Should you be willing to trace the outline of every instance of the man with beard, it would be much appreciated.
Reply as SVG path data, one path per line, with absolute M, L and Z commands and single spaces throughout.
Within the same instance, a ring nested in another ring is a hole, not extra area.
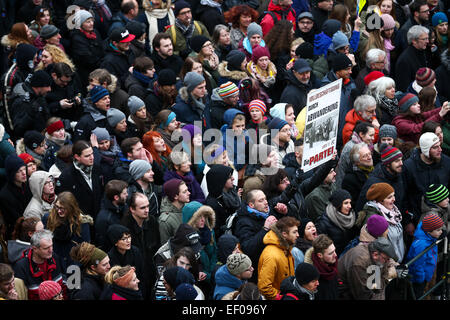
M 417 25 L 426 26 L 430 24 L 430 10 L 426 1 L 424 0 L 416 0 L 411 4 L 409 6 L 410 12 L 410 16 L 408 20 L 402 25 L 397 34 L 395 38 L 395 46 L 398 52 L 403 52 L 408 45 L 407 38 L 407 33 L 409 29 L 413 26 Z
M 291 138 L 290 129 L 290 125 L 286 121 L 276 117 L 274 117 L 268 124 L 268 134 L 261 137 L 261 142 L 263 141 L 268 144 L 274 146 L 277 158 L 278 165 L 276 166 L 279 168 L 283 168 L 286 166 L 281 162 L 286 154 L 294 152 L 294 144 Z M 272 139 L 272 129 L 275 134 Z M 264 141 L 265 138 L 271 141 Z
M 441 144 L 437 135 L 428 131 L 420 136 L 419 143 L 419 148 L 414 149 L 412 155 L 404 163 L 402 175 L 406 198 L 406 210 L 408 210 L 409 216 L 407 221 L 411 221 L 416 226 L 421 215 L 421 199 L 427 190 L 428 186 L 432 184 L 441 184 L 447 187 L 450 177 L 450 172 L 448 169 L 450 166 L 450 158 L 442 153 Z M 409 228 L 404 227 L 408 234 L 412 236 L 414 232 L 414 228 L 410 224 Z
M 391 243 L 387 238 L 381 237 L 368 244 L 362 243 L 351 249 L 340 258 L 338 264 L 338 269 L 339 277 L 342 282 L 342 284 L 339 298 L 345 300 L 385 300 L 385 291 L 388 280 L 388 262 L 390 258 L 397 260 L 394 249 Z
M 336 252 L 336 248 L 332 240 L 326 234 L 322 234 L 312 241 L 312 246 L 305 254 L 305 258 L 304 262 L 309 263 L 315 266 L 319 272 L 320 275 L 319 280 L 319 285 L 317 289 L 317 293 L 315 295 L 315 299 L 320 300 L 338 300 L 338 273 L 337 269 L 338 261 Z
M 192 17 L 191 5 L 187 2 L 183 0 L 179 0 L 175 3 L 174 14 L 176 18 L 175 24 L 171 26 L 166 32 L 170 37 L 172 41 L 174 49 L 175 54 L 179 54 L 182 58 L 186 58 L 190 54 L 192 50 L 190 46 L 190 40 L 194 37 L 198 35 L 203 35 L 210 39 L 210 34 L 202 22 L 193 20 Z
M 298 231 L 299 221 L 292 217 L 283 217 L 271 226 L 271 230 L 264 236 L 263 241 L 266 246 L 261 254 L 258 265 L 258 287 L 260 291 L 266 298 L 271 300 L 275 299 L 280 292 L 281 282 L 286 278 L 294 275 L 294 259 L 291 253 L 292 248 L 299 236 Z
M 150 57 L 154 63 L 156 72 L 159 76 L 160 71 L 167 68 L 172 70 L 175 74 L 179 74 L 181 70 L 184 63 L 182 59 L 177 55 L 174 54 L 173 45 L 172 41 L 169 35 L 165 33 L 157 33 L 153 39 L 152 43 L 153 51 L 152 55 Z
M 105 251 L 109 251 L 114 244 L 109 243 L 108 240 L 107 231 L 109 227 L 114 224 L 119 224 L 124 213 L 125 205 L 128 195 L 127 188 L 128 184 L 126 182 L 119 180 L 110 180 L 105 187 L 105 196 L 102 201 L 102 206 L 95 222 L 95 229 L 96 233 L 95 237 L 97 246 Z
M 155 81 L 148 87 L 147 92 L 148 93 L 144 100 L 148 113 L 154 118 L 161 110 L 166 109 L 170 109 L 175 102 L 178 93 L 176 87 L 176 73 L 171 69 L 164 69 L 160 71 L 159 70 L 157 80 Z

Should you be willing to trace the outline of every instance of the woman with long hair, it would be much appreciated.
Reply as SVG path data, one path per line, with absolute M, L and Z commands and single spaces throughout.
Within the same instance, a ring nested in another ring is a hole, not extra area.
M 160 133 L 156 131 L 147 131 L 142 138 L 142 142 L 143 146 L 152 156 L 153 160 L 152 164 L 152 168 L 155 174 L 155 184 L 160 185 L 164 184 L 163 177 L 166 171 L 169 170 L 169 164 L 170 160 L 169 157 L 172 150 L 165 142 Z
M 420 90 L 420 91 L 418 95 L 419 101 L 419 103 L 421 107 L 421 112 L 426 112 L 435 109 L 436 105 L 437 93 L 435 88 L 433 87 L 425 87 Z
M 140 281 L 137 277 L 135 270 L 135 268 L 129 265 L 123 267 L 118 265 L 111 268 L 105 276 L 106 286 L 100 297 L 100 300 L 143 300 L 142 294 L 139 288 Z
M 184 138 L 182 142 L 183 150 L 189 155 L 192 166 L 192 171 L 194 175 L 197 180 L 197 182 L 201 183 L 203 171 L 206 164 L 203 158 L 203 153 L 204 147 L 202 139 L 202 129 L 192 124 L 187 124 L 181 129 L 187 131 L 189 135 L 187 141 Z
M 432 17 L 432 25 L 435 31 L 436 35 L 436 43 L 440 51 L 443 52 L 446 48 L 447 50 L 448 40 L 448 19 L 444 12 L 436 12 Z
M 350 24 L 350 20 L 351 16 L 349 10 L 349 8 L 344 4 L 339 3 L 334 6 L 333 7 L 332 11 L 330 12 L 329 19 L 333 19 L 337 20 L 341 22 L 341 26 L 340 30 L 350 39 L 352 31 L 352 28 Z
M 181 138 L 181 133 L 180 122 L 176 118 L 176 114 L 172 111 L 168 109 L 160 111 L 155 117 L 152 129 L 153 131 L 157 131 L 161 135 L 165 142 L 172 150 L 175 146 L 179 142 Z M 173 135 L 178 133 L 180 136 L 177 140 Z
M 258 46 L 253 47 L 252 56 L 251 60 L 247 63 L 246 70 L 248 75 L 258 81 L 261 89 L 271 96 L 271 92 L 272 94 L 276 80 L 277 70 L 274 63 L 270 60 L 271 58 L 268 48 L 257 45 Z
M 228 26 L 221 24 L 219 24 L 215 26 L 212 36 L 212 42 L 214 46 L 215 53 L 216 53 L 220 61 L 224 60 L 228 54 L 233 48 L 232 49 L 231 41 L 230 30 Z
M 395 51 L 394 40 L 395 22 L 393 17 L 387 14 L 381 14 L 381 18 L 384 24 L 381 30 L 381 36 L 383 39 L 384 49 L 386 53 L 386 60 L 385 69 L 390 72 L 392 70 L 391 66 L 395 65 L 396 56 Z
M 251 22 L 256 22 L 259 15 L 257 11 L 248 6 L 249 5 L 242 5 L 234 6 L 228 11 L 224 12 L 225 21 L 232 26 L 230 31 L 231 43 L 233 49 L 238 49 L 239 44 L 247 35 L 247 29 Z
M 33 39 L 34 41 L 39 35 L 42 27 L 49 24 L 52 24 L 50 9 L 45 7 L 39 6 L 38 5 L 35 9 L 36 14 L 35 15 L 35 19 L 30 23 L 29 27 L 32 33 Z
M 67 54 L 57 46 L 49 44 L 47 44 L 41 52 L 39 57 L 40 61 L 34 70 L 49 70 L 47 69 L 51 64 L 62 63 L 60 62 L 66 63 L 74 72 L 76 68 L 74 64 Z
M 206 37 L 201 35 L 198 35 L 191 38 L 191 46 L 194 51 L 197 52 L 197 57 L 199 61 L 202 65 L 204 70 L 211 74 L 213 78 L 216 83 L 218 82 L 220 76 L 218 72 L 218 68 L 220 60 L 218 56 L 215 52 L 213 42 Z
M 177 85 L 178 89 L 182 87 L 182 81 L 187 73 L 192 71 L 201 74 L 205 78 L 206 84 L 206 88 L 209 95 L 211 94 L 213 89 L 217 87 L 217 84 L 212 75 L 204 68 L 202 63 L 198 57 L 194 57 L 189 56 L 185 60 L 182 68 L 180 74 L 180 79 Z
M 83 242 L 90 242 L 91 240 L 90 228 L 93 224 L 93 218 L 89 215 L 83 214 L 74 195 L 70 192 L 65 191 L 58 194 L 50 213 L 45 215 L 42 220 L 46 228 L 47 229 L 53 232 L 53 248 L 55 253 L 61 258 L 62 264 L 61 268 L 64 270 L 70 265 L 74 263 L 70 256 L 70 250 L 77 244 Z
M 22 43 L 32 45 L 33 41 L 31 30 L 24 22 L 19 22 L 12 25 L 10 33 L 3 36 L 2 37 L 0 42 L 5 49 L 8 54 L 8 58 L 10 63 L 12 63 L 17 46 Z

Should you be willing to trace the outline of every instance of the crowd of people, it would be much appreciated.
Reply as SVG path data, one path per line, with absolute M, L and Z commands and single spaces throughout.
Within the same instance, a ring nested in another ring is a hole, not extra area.
M 443 0 L 247 0 L 8 0 L 0 2 L 0 90 L 0 300 L 379 300 L 399 298 L 419 299 L 446 274 L 442 245 L 448 230 L 450 165 L 450 61 L 448 19 L 450 4 Z M 303 170 L 303 147 L 313 133 L 305 128 L 308 94 L 336 80 L 342 81 L 335 150 L 328 160 L 313 170 Z M 447 295 L 440 287 L 431 293 L 432 300 Z M 408 269 L 403 265 L 425 251 Z

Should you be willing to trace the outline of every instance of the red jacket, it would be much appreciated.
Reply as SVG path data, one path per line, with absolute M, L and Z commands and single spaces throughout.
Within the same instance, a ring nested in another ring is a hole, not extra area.
M 367 121 L 363 119 L 360 115 L 359 116 L 355 110 L 356 109 L 351 109 L 347 114 L 345 118 L 345 124 L 342 132 L 343 144 L 344 145 L 351 139 L 352 133 L 357 121 L 360 121 L 367 122 Z M 374 144 L 378 141 L 378 135 L 379 129 L 375 129 L 375 133 Z M 376 117 L 371 118 L 375 120 Z
M 282 11 L 285 16 L 286 14 L 286 19 L 292 22 L 295 31 L 296 27 L 296 17 L 295 10 L 291 7 L 288 9 L 283 10 L 279 5 L 276 5 L 270 0 L 267 11 L 270 11 L 274 13 L 278 18 L 278 20 L 281 20 L 282 16 L 281 18 L 282 13 Z M 263 36 L 265 36 L 273 27 L 275 23 L 273 18 L 270 14 L 266 14 L 263 18 L 260 24 L 262 28 Z

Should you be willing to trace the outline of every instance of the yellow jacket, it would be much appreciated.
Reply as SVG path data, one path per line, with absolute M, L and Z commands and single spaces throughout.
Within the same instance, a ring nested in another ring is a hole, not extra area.
M 279 295 L 281 282 L 287 277 L 295 275 L 294 259 L 291 253 L 292 246 L 289 245 L 286 240 L 283 239 L 279 230 L 278 230 L 274 224 L 271 229 L 264 237 L 263 242 L 266 245 L 260 257 L 258 265 L 258 287 L 261 293 L 268 299 L 275 299 L 278 294 Z

